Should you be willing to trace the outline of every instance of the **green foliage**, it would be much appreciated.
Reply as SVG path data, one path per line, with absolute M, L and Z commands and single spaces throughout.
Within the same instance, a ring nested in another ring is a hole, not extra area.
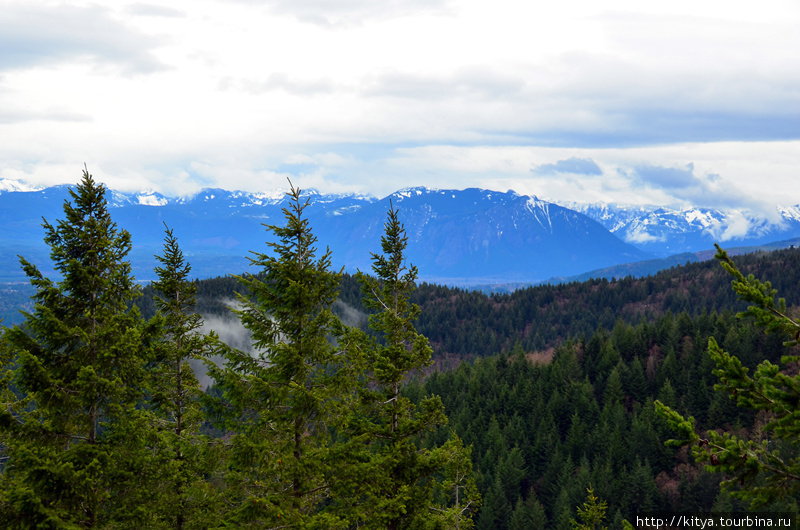
M 268 243 L 271 253 L 255 253 L 252 262 L 261 271 L 241 277 L 238 316 L 251 335 L 256 354 L 241 352 L 201 333 L 197 284 L 189 280 L 191 269 L 169 228 L 152 287 L 153 304 L 139 304 L 153 317 L 145 324 L 133 300 L 140 294 L 124 258 L 131 247 L 128 232 L 118 232 L 108 216 L 103 189 L 86 173 L 57 227 L 44 223 L 60 283 L 51 282 L 23 258 L 22 264 L 36 290 L 34 312 L 26 315 L 25 327 L 14 327 L 0 335 L 0 389 L 4 405 L 0 418 L 2 461 L 0 516 L 7 526 L 69 528 L 205 528 L 218 526 L 324 528 L 473 528 L 472 516 L 481 502 L 472 473 L 471 450 L 453 433 L 448 440 L 437 440 L 437 429 L 447 423 L 438 397 L 411 399 L 402 393 L 410 374 L 430 365 L 431 348 L 412 324 L 420 309 L 407 301 L 415 286 L 416 268 L 406 269 L 402 258 L 407 239 L 392 208 L 383 245 L 385 255 L 374 255 L 378 279 L 361 278 L 376 312 L 371 320 L 377 339 L 343 325 L 332 310 L 343 274 L 330 271 L 330 251 L 317 258 L 315 240 L 304 214 L 299 190 L 292 188 L 285 226 L 268 226 L 277 241 Z M 224 365 L 207 364 L 216 382 L 213 392 L 204 396 L 189 362 L 207 361 L 212 353 L 224 354 Z M 206 421 L 205 410 L 210 411 L 225 439 L 213 443 L 199 434 Z
M 433 508 L 442 527 L 460 530 L 468 530 L 474 528 L 472 516 L 481 505 L 481 497 L 477 490 L 473 475 L 472 456 L 472 447 L 464 447 L 461 438 L 453 432 L 452 436 L 441 449 L 444 456 L 444 467 L 441 474 L 443 480 L 437 481 L 436 486 L 445 501 Z
M 543 351 L 569 339 L 591 338 L 598 329 L 610 331 L 616 327 L 623 336 L 615 338 L 620 350 L 631 357 L 642 344 L 629 331 L 643 320 L 652 323 L 669 313 L 682 319 L 674 330 L 659 330 L 659 340 L 668 339 L 661 332 L 668 331 L 682 337 L 695 335 L 694 319 L 746 307 L 731 289 L 724 289 L 729 283 L 726 273 L 710 260 L 664 270 L 651 277 L 639 279 L 627 278 L 612 280 L 599 279 L 555 285 L 539 285 L 504 294 L 487 294 L 422 282 L 409 296 L 409 301 L 418 305 L 421 311 L 415 325 L 418 332 L 428 338 L 434 351 L 433 358 L 441 367 L 452 367 L 450 360 L 455 357 L 474 358 L 509 352 L 518 343 L 527 351 Z M 787 298 L 800 300 L 800 249 L 786 249 L 765 254 L 759 253 L 739 256 L 736 260 L 742 270 L 763 277 L 773 277 L 773 283 Z M 235 297 L 234 291 L 242 291 L 242 286 L 229 276 L 198 281 L 198 311 L 205 315 L 227 315 L 230 310 L 222 301 Z M 340 300 L 351 307 L 363 309 L 359 283 L 354 276 L 344 273 L 340 285 Z M 155 308 L 146 306 L 148 296 L 138 299 L 145 317 L 154 314 Z M 626 331 L 617 325 L 621 322 L 627 325 Z
M 292 187 L 290 205 L 284 209 L 286 226 L 267 226 L 278 239 L 268 244 L 273 254 L 255 253 L 251 261 L 263 274 L 247 274 L 239 279 L 253 297 L 238 296 L 241 307 L 237 312 L 243 324 L 252 334 L 252 342 L 257 351 L 254 355 L 228 348 L 224 351 L 226 363 L 224 367 L 211 367 L 209 371 L 226 400 L 217 403 L 217 412 L 225 412 L 225 426 L 237 432 L 231 438 L 229 469 L 226 478 L 228 500 L 234 507 L 227 516 L 232 525 L 262 527 L 266 525 L 332 528 L 347 524 L 340 512 L 342 505 L 330 503 L 332 486 L 354 480 L 348 477 L 350 455 L 344 442 L 333 436 L 352 404 L 358 366 L 345 329 L 331 311 L 341 275 L 330 270 L 330 251 L 316 258 L 316 239 L 302 213 L 308 203 L 300 200 L 300 190 Z
M 607 503 L 597 498 L 593 490 L 590 486 L 587 490 L 587 498 L 583 505 L 577 508 L 579 522 L 573 519 L 570 521 L 574 530 L 608 530 L 602 524 L 605 519 L 607 507 Z
M 153 499 L 149 504 L 158 515 L 158 522 L 172 528 L 208 528 L 221 508 L 214 504 L 215 494 L 205 478 L 215 472 L 218 451 L 199 433 L 204 417 L 200 400 L 202 391 L 189 360 L 205 361 L 216 345 L 216 335 L 201 335 L 202 319 L 195 311 L 197 286 L 189 278 L 191 267 L 186 261 L 172 230 L 167 227 L 163 254 L 156 257 L 161 265 L 156 268 L 158 279 L 154 284 L 155 300 L 162 326 L 156 354 L 149 367 L 149 403 L 157 433 L 152 449 L 157 463 L 152 485 Z
M 730 477 L 721 484 L 735 496 L 748 501 L 755 507 L 766 505 L 794 495 L 800 490 L 800 461 L 797 442 L 800 431 L 800 377 L 795 373 L 799 356 L 787 354 L 780 359 L 784 369 L 767 359 L 758 365 L 752 375 L 739 358 L 723 350 L 712 337 L 708 344 L 708 353 L 715 366 L 713 373 L 720 379 L 713 389 L 728 396 L 741 407 L 757 411 L 761 420 L 750 436 L 710 430 L 702 438 L 695 433 L 694 418 L 686 419 L 668 407 L 656 402 L 658 410 L 680 434 L 680 438 L 666 443 L 681 445 L 693 444 L 692 453 L 699 462 L 706 462 L 708 471 L 724 473 Z M 732 277 L 733 289 L 739 297 L 753 305 L 739 315 L 751 319 L 766 332 L 778 334 L 788 338 L 785 347 L 797 346 L 800 335 L 800 322 L 789 315 L 784 300 L 775 301 L 776 291 L 769 282 L 762 282 L 751 275 L 745 277 L 733 263 L 725 251 L 717 246 L 717 258 Z
M 392 529 L 419 528 L 436 516 L 441 523 L 453 528 L 471 528 L 470 514 L 478 506 L 478 496 L 471 478 L 471 465 L 468 452 L 457 437 L 443 446 L 430 449 L 420 446 L 420 439 L 446 424 L 447 420 L 441 400 L 436 396 L 425 397 L 415 404 L 400 392 L 410 374 L 430 365 L 432 351 L 426 338 L 415 330 L 414 321 L 419 315 L 419 307 L 409 302 L 410 295 L 416 287 L 417 268 L 405 263 L 404 253 L 408 238 L 393 206 L 388 213 L 384 234 L 381 239 L 382 254 L 372 254 L 374 278 L 359 272 L 357 277 L 362 286 L 365 307 L 374 312 L 369 318 L 369 326 L 379 337 L 364 339 L 368 384 L 360 390 L 359 404 L 351 418 L 351 432 L 355 437 L 366 441 L 369 472 L 359 488 L 359 527 Z M 433 502 L 433 492 L 438 487 L 447 491 L 447 502 L 443 507 Z
M 162 265 L 155 268 L 159 279 L 153 284 L 156 305 L 163 319 L 162 342 L 157 351 L 157 356 L 151 369 L 153 380 L 151 402 L 154 410 L 161 414 L 178 437 L 186 430 L 195 430 L 202 420 L 202 412 L 198 402 L 201 391 L 195 375 L 188 365 L 188 359 L 205 360 L 211 348 L 213 336 L 206 337 L 198 333 L 202 323 L 202 317 L 194 312 L 196 303 L 196 285 L 189 280 L 190 265 L 186 262 L 172 231 L 167 228 L 163 254 L 155 257 Z
M 508 525 L 509 530 L 527 530 L 537 528 L 547 528 L 547 519 L 544 507 L 539 501 L 535 494 L 532 492 L 524 502 L 521 496 L 518 499 Z
M 50 246 L 52 262 L 61 280 L 54 281 L 43 276 L 37 267 L 20 257 L 22 267 L 36 290 L 33 313 L 25 313 L 25 327 L 15 326 L 4 333 L 3 353 L 4 406 L 0 413 L 0 434 L 7 455 L 0 490 L 0 519 L 5 527 L 91 528 L 109 525 L 113 520 L 120 526 L 135 526 L 148 519 L 142 508 L 148 496 L 136 478 L 149 474 L 148 459 L 140 442 L 149 433 L 145 415 L 136 405 L 144 398 L 145 364 L 150 354 L 149 338 L 155 334 L 145 326 L 136 309 L 128 310 L 129 303 L 140 294 L 125 257 L 131 248 L 129 232 L 117 229 L 108 212 L 104 189 L 84 170 L 83 179 L 64 206 L 65 219 L 53 226 L 45 220 L 45 242 Z
M 454 371 L 433 374 L 423 382 L 412 382 L 405 390 L 411 399 L 428 394 L 440 395 L 450 418 L 449 429 L 440 429 L 437 438 L 443 439 L 451 428 L 472 448 L 476 483 L 484 501 L 476 520 L 478 528 L 511 528 L 514 513 L 534 495 L 545 509 L 547 528 L 570 527 L 569 520 L 577 517 L 573 509 L 584 502 L 587 487 L 591 484 L 596 496 L 608 502 L 606 526 L 618 528 L 635 514 L 657 511 L 709 512 L 719 492 L 719 479 L 688 459 L 685 452 L 662 443 L 673 432 L 653 404 L 657 396 L 700 425 L 707 423 L 709 400 L 714 394 L 710 375 L 712 362 L 699 348 L 712 334 L 727 333 L 740 325 L 732 312 L 695 317 L 667 314 L 653 322 L 643 321 L 633 327 L 621 321 L 609 332 L 601 329 L 588 338 L 559 345 L 549 359 L 515 346 L 509 355 L 497 355 L 460 364 Z M 775 362 L 777 352 L 756 333 L 741 333 L 741 346 Z M 761 420 L 746 410 L 736 408 L 729 420 L 744 429 L 756 429 Z M 614 387 L 612 399 L 606 400 L 607 388 Z M 689 424 L 685 434 L 694 435 L 694 424 Z M 640 365 L 644 381 L 637 374 Z

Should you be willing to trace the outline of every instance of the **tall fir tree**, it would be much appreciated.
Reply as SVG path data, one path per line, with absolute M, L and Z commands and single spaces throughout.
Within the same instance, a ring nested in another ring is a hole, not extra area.
M 416 266 L 406 264 L 405 253 L 408 239 L 397 212 L 391 205 L 384 227 L 385 231 L 381 239 L 382 254 L 372 254 L 372 276 L 360 272 L 356 275 L 362 286 L 364 307 L 374 312 L 369 318 L 369 325 L 378 335 L 365 346 L 365 359 L 369 384 L 362 388 L 360 402 L 352 424 L 356 434 L 370 445 L 368 480 L 363 481 L 360 503 L 363 527 L 396 530 L 408 528 L 423 528 L 435 519 L 434 515 L 444 513 L 464 529 L 471 523 L 468 511 L 463 511 L 464 506 L 477 506 L 477 492 L 466 486 L 471 468 L 456 465 L 460 476 L 446 478 L 454 483 L 458 509 L 445 511 L 434 503 L 432 493 L 449 462 L 463 462 L 463 447 L 459 440 L 446 446 L 429 449 L 421 447 L 420 438 L 446 424 L 447 418 L 439 396 L 424 397 L 417 406 L 401 393 L 406 379 L 431 364 L 431 350 L 427 338 L 416 331 L 414 323 L 420 313 L 419 307 L 408 300 L 415 287 L 418 274 Z M 468 492 L 467 498 L 458 496 Z
M 239 279 L 253 296 L 238 296 L 241 307 L 237 312 L 243 324 L 251 332 L 255 355 L 230 349 L 225 352 L 226 366 L 209 370 L 225 397 L 230 427 L 242 431 L 231 438 L 229 485 L 230 503 L 235 506 L 229 519 L 232 524 L 257 527 L 328 528 L 347 527 L 347 519 L 339 509 L 348 504 L 332 502 L 331 488 L 337 487 L 348 468 L 345 461 L 349 453 L 342 445 L 342 440 L 333 436 L 348 411 L 357 376 L 357 364 L 350 357 L 356 350 L 349 347 L 346 329 L 330 309 L 337 298 L 341 272 L 332 272 L 330 250 L 317 258 L 316 239 L 303 213 L 309 202 L 301 199 L 301 191 L 292 186 L 284 213 L 286 226 L 267 226 L 278 240 L 268 243 L 272 253 L 254 253 L 251 263 L 262 270 L 260 275 L 247 274 Z
M 201 333 L 202 317 L 195 311 L 197 287 L 189 278 L 191 267 L 186 261 L 172 230 L 167 227 L 164 243 L 163 254 L 155 256 L 160 264 L 155 270 L 159 279 L 153 283 L 156 306 L 162 319 L 161 337 L 150 370 L 150 410 L 154 413 L 153 423 L 158 433 L 154 442 L 154 463 L 158 470 L 153 488 L 157 516 L 155 522 L 170 528 L 209 528 L 220 511 L 220 507 L 214 505 L 215 494 L 206 477 L 214 474 L 217 452 L 208 439 L 198 434 L 205 417 L 201 401 L 202 390 L 190 361 L 194 361 L 199 367 L 217 346 L 216 334 L 205 335 Z
M 13 361 L 4 377 L 12 378 L 16 397 L 0 411 L 0 431 L 7 453 L 0 491 L 0 520 L 4 527 L 96 528 L 111 524 L 136 526 L 144 507 L 120 501 L 143 495 L 138 480 L 144 471 L 141 448 L 147 422 L 136 406 L 142 399 L 149 334 L 136 308 L 129 309 L 130 303 L 140 294 L 126 257 L 132 246 L 129 232 L 117 229 L 109 214 L 105 197 L 106 189 L 84 170 L 83 178 L 64 205 L 65 218 L 54 226 L 45 220 L 43 224 L 54 267 L 60 279 L 56 281 L 46 278 L 37 267 L 20 257 L 22 267 L 36 290 L 33 313 L 25 313 L 25 324 L 5 331 L 4 358 Z

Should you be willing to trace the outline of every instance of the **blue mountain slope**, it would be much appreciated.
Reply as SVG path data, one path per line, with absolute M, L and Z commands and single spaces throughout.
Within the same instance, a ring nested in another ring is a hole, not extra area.
M 399 211 L 409 236 L 408 260 L 418 266 L 422 278 L 430 280 L 484 281 L 503 280 L 533 282 L 556 276 L 568 276 L 589 270 L 649 258 L 649 254 L 623 241 L 583 214 L 532 197 L 475 189 L 459 190 L 414 189 L 402 190 L 381 200 L 355 195 L 323 195 L 309 191 L 308 217 L 319 239 L 320 250 L 330 245 L 335 266 L 344 266 L 349 270 L 370 270 L 370 252 L 379 252 L 385 217 L 390 200 Z M 134 247 L 130 256 L 137 279 L 153 280 L 154 255 L 161 252 L 165 223 L 173 229 L 196 274 L 201 277 L 242 272 L 247 269 L 249 251 L 265 252 L 268 235 L 262 223 L 282 224 L 286 198 L 280 194 L 255 194 L 209 189 L 187 198 L 167 198 L 154 193 L 124 194 L 115 192 L 110 195 L 112 215 L 119 227 L 131 231 Z M 41 216 L 53 222 L 61 218 L 62 201 L 68 196 L 66 186 L 31 192 L 13 191 L 0 194 L 0 222 L 4 228 L 1 243 L 0 281 L 25 280 L 13 255 L 19 253 L 45 254 Z
M 65 199 L 69 198 L 69 186 L 63 185 L 36 191 L 7 192 L 0 194 L 0 226 L 2 230 L 0 238 L 0 247 L 15 244 L 25 244 L 33 242 L 37 239 L 41 240 L 43 236 L 42 224 L 44 218 L 52 223 L 63 214 L 63 204 Z
M 391 201 L 398 210 L 409 236 L 408 259 L 419 267 L 422 277 L 441 280 L 452 279 L 539 281 L 550 277 L 552 271 L 584 271 L 595 263 L 614 264 L 645 259 L 650 255 L 621 241 L 598 223 L 583 215 L 547 202 L 509 192 L 501 193 L 476 189 L 458 190 L 432 190 L 417 188 L 401 191 L 347 214 L 333 215 L 325 211 L 314 211 L 311 218 L 323 241 L 327 241 L 342 264 L 369 271 L 369 252 L 379 252 L 385 214 Z

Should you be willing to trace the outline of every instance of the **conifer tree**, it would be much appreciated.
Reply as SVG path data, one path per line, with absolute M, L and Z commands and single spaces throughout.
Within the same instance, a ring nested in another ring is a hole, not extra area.
M 446 424 L 447 419 L 439 396 L 424 397 L 416 406 L 400 392 L 407 377 L 431 364 L 431 350 L 427 338 L 417 332 L 413 324 L 420 312 L 419 307 L 408 300 L 415 287 L 418 273 L 416 266 L 406 264 L 405 253 L 408 238 L 393 205 L 388 212 L 381 241 L 382 254 L 372 254 L 374 278 L 359 271 L 357 277 L 362 286 L 364 306 L 373 312 L 369 319 L 369 325 L 379 336 L 365 347 L 365 356 L 370 386 L 362 388 L 360 406 L 354 416 L 355 434 L 367 440 L 370 448 L 368 480 L 364 481 L 360 507 L 363 519 L 360 523 L 367 528 L 386 528 L 390 530 L 424 527 L 441 508 L 433 505 L 432 494 L 436 483 L 449 460 L 460 461 L 464 448 L 458 443 L 430 449 L 419 448 L 419 438 Z M 472 489 L 464 489 L 472 494 L 470 498 L 459 498 L 462 507 L 477 501 Z
M 607 530 L 607 527 L 601 526 L 605 519 L 607 507 L 607 503 L 599 499 L 594 495 L 594 492 L 591 486 L 587 490 L 587 496 L 586 500 L 582 506 L 577 507 L 577 513 L 579 522 L 573 519 L 571 521 L 574 530 Z
M 244 326 L 251 331 L 255 355 L 233 350 L 225 352 L 226 366 L 209 370 L 228 403 L 228 426 L 241 432 L 232 437 L 228 477 L 231 512 L 230 523 L 242 527 L 336 528 L 347 524 L 346 517 L 337 512 L 340 505 L 331 501 L 331 488 L 337 485 L 348 468 L 344 463 L 348 453 L 332 435 L 340 425 L 349 405 L 357 375 L 344 327 L 330 309 L 337 296 L 341 273 L 331 271 L 331 255 L 329 250 L 317 258 L 316 239 L 303 212 L 309 203 L 300 199 L 300 190 L 292 186 L 284 213 L 287 225 L 267 227 L 278 239 L 268 244 L 272 253 L 254 253 L 251 264 L 261 269 L 261 275 L 248 274 L 238 279 L 253 297 L 238 296 L 241 307 L 237 312 Z
M 519 497 L 509 522 L 509 530 L 528 530 L 538 528 L 547 528 L 547 519 L 543 505 L 540 503 L 534 491 L 531 490 L 527 499 L 523 501 L 522 497 Z
M 800 399 L 800 377 L 795 370 L 800 358 L 797 354 L 785 355 L 780 359 L 783 367 L 764 360 L 751 375 L 740 359 L 721 348 L 714 338 L 709 338 L 708 352 L 716 367 L 713 371 L 720 381 L 713 389 L 727 395 L 741 407 L 763 412 L 768 420 L 759 439 L 749 439 L 736 434 L 716 432 L 712 427 L 702 437 L 696 432 L 694 417 L 686 418 L 659 401 L 654 402 L 658 411 L 680 435 L 679 439 L 666 441 L 668 445 L 678 446 L 692 444 L 692 452 L 697 461 L 707 463 L 706 470 L 724 473 L 731 477 L 720 484 L 736 497 L 750 502 L 753 507 L 766 505 L 795 496 L 800 489 L 800 463 L 798 438 L 800 434 L 800 417 L 797 412 Z M 800 343 L 800 320 L 790 315 L 784 299 L 775 300 L 777 292 L 769 282 L 763 282 L 750 275 L 746 278 L 718 244 L 716 257 L 733 278 L 732 285 L 739 298 L 752 304 L 740 317 L 750 318 L 768 333 L 777 333 L 786 338 L 785 347 L 797 347 Z
M 497 528 L 506 528 L 509 523 L 513 509 L 503 490 L 502 484 L 500 476 L 496 474 L 494 479 L 491 484 L 486 493 L 484 503 L 478 518 L 477 525 L 477 530 L 491 530 Z
M 438 517 L 446 527 L 456 530 L 468 530 L 474 528 L 474 522 L 471 517 L 477 510 L 481 503 L 480 495 L 477 490 L 472 471 L 472 447 L 464 447 L 461 438 L 454 433 L 442 448 L 445 458 L 445 463 L 441 482 L 437 482 L 437 486 L 447 501 L 443 506 L 434 509 L 439 513 Z
M 216 335 L 201 335 L 202 317 L 195 311 L 197 286 L 188 278 L 192 267 L 186 261 L 172 230 L 167 228 L 162 255 L 155 256 L 161 265 L 155 268 L 158 279 L 153 285 L 156 294 L 155 303 L 163 320 L 161 336 L 150 371 L 150 405 L 155 417 L 153 421 L 159 433 L 155 447 L 158 471 L 155 475 L 153 504 L 158 504 L 158 521 L 171 528 L 179 529 L 211 526 L 215 512 L 210 504 L 214 497 L 205 476 L 213 473 L 215 456 L 208 442 L 198 434 L 204 417 L 200 399 L 202 390 L 189 361 L 204 362 L 215 347 Z
M 104 188 L 84 169 L 83 178 L 64 205 L 65 218 L 54 226 L 45 220 L 43 224 L 58 280 L 47 279 L 35 265 L 20 257 L 22 267 L 35 289 L 33 313 L 25 313 L 25 324 L 5 331 L 4 358 L 13 362 L 5 376 L 13 379 L 16 400 L 6 401 L 0 413 L 0 433 L 7 452 L 0 501 L 0 520 L 4 527 L 97 528 L 114 521 L 132 525 L 142 515 L 140 506 L 132 511 L 118 502 L 123 498 L 133 499 L 142 493 L 137 479 L 143 472 L 141 441 L 147 425 L 136 405 L 143 398 L 144 365 L 149 349 L 144 324 L 136 308 L 128 309 L 130 302 L 140 294 L 126 257 L 132 246 L 129 232 L 117 229 L 108 212 Z

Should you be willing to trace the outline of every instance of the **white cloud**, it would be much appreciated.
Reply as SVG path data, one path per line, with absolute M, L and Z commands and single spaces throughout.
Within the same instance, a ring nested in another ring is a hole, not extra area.
M 334 2 L 326 0 L 268 0 L 264 2 L 273 12 L 292 16 L 303 22 L 329 28 L 337 28 L 357 26 L 371 21 L 397 17 L 406 17 L 420 14 L 435 13 L 445 13 L 449 11 L 447 0 L 386 0 L 382 1 L 368 0 L 338 0 Z M 248 3 L 255 0 L 239 0 Z
M 285 160 L 285 164 L 290 165 L 310 165 L 334 167 L 343 166 L 352 163 L 352 161 L 336 153 L 329 152 L 327 153 L 318 153 L 313 155 L 301 154 L 295 154 L 288 156 Z
M 717 223 L 704 230 L 720 242 L 725 242 L 745 237 L 752 234 L 752 221 L 743 212 L 734 210 L 728 213 L 724 223 Z
M 186 12 L 161 5 L 145 3 L 134 3 L 125 7 L 126 12 L 131 14 L 140 16 L 163 17 L 184 17 Z
M 774 204 L 796 204 L 800 198 L 796 180 L 796 164 L 800 164 L 800 141 L 790 142 L 729 142 L 702 144 L 682 144 L 650 147 L 593 149 L 579 148 L 433 146 L 398 149 L 396 157 L 389 160 L 391 166 L 424 178 L 423 171 L 444 183 L 438 187 L 460 187 L 475 185 L 500 190 L 511 189 L 556 200 L 596 201 L 674 205 L 700 204 L 713 207 L 754 209 L 774 219 Z M 566 179 L 563 174 L 545 175 L 531 173 L 530 169 L 551 166 L 572 158 L 592 159 L 603 173 L 580 179 L 580 187 L 574 183 L 576 176 Z M 770 175 L 770 185 L 765 187 L 757 175 Z M 650 179 L 643 179 L 640 174 L 643 168 L 651 168 Z
M 539 3 L 463 1 L 271 0 L 267 1 L 170 0 L 119 5 L 108 0 L 52 2 L 8 2 L 0 16 L 0 116 L 0 175 L 21 173 L 32 183 L 75 182 L 85 161 L 95 173 L 121 189 L 153 188 L 166 193 L 179 193 L 209 185 L 258 191 L 292 180 L 327 191 L 359 190 L 381 195 L 405 186 L 510 188 L 555 199 L 609 200 L 663 204 L 709 202 L 734 207 L 799 202 L 795 168 L 800 167 L 799 32 L 800 10 L 794 2 L 766 0 L 756 9 L 718 2 L 631 3 L 626 1 Z M 694 165 L 688 185 L 641 179 L 640 168 L 684 168 Z M 570 160 L 591 160 L 600 171 L 571 167 L 564 164 Z
M 330 94 L 337 89 L 329 79 L 290 79 L 286 73 L 271 73 L 263 79 L 242 79 L 239 83 L 241 90 L 250 94 L 257 95 L 267 92 L 278 90 L 282 90 L 292 95 L 299 96 L 311 96 L 319 94 Z
M 0 56 L 0 69 L 24 69 L 44 65 L 55 65 L 65 61 L 85 61 L 107 68 L 116 67 L 124 74 L 151 73 L 168 67 L 153 55 L 152 50 L 161 44 L 163 40 L 141 32 L 131 25 L 117 20 L 110 9 L 97 5 L 84 7 L 66 4 L 49 5 L 35 2 L 11 2 L 5 4 L 0 12 L 0 48 L 3 52 Z
M 666 236 L 659 237 L 648 233 L 644 226 L 636 226 L 636 227 L 625 233 L 624 238 L 625 241 L 633 244 L 640 244 L 657 242 L 666 240 Z

